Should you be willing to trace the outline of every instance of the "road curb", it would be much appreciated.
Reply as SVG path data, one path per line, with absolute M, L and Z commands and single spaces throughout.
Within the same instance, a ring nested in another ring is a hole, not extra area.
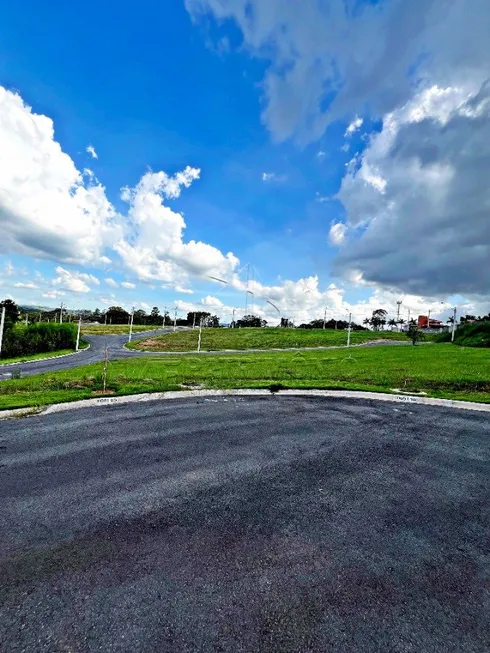
M 0 373 L 2 369 L 11 367 L 19 365 L 23 365 L 32 363 L 36 363 L 49 360 L 54 360 L 71 356 L 77 355 L 81 353 L 90 349 L 91 345 L 89 342 L 88 346 L 71 353 L 67 354 L 36 359 L 24 361 L 20 361 L 12 363 L 0 363 Z
M 277 393 L 264 389 L 237 389 L 235 390 L 206 390 L 174 391 L 150 393 L 113 397 L 102 397 L 50 405 L 43 407 L 32 407 L 0 411 L 0 420 L 24 417 L 35 415 L 45 415 L 84 408 L 113 405 L 182 399 L 203 398 L 208 399 L 232 396 L 257 397 L 283 396 L 288 397 L 312 397 L 337 399 L 342 398 L 353 400 L 372 400 L 385 402 L 426 405 L 464 410 L 490 413 L 490 404 L 406 395 L 362 391 L 326 390 L 283 390 Z

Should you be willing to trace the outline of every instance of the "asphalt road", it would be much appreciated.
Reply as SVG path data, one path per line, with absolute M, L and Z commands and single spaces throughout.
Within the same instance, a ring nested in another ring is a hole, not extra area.
M 488 650 L 490 520 L 490 426 L 487 414 L 417 405 L 272 396 L 182 400 L 90 408 L 0 422 L 0 533 L 0 650 L 8 653 L 176 652 L 359 653 L 482 653 Z

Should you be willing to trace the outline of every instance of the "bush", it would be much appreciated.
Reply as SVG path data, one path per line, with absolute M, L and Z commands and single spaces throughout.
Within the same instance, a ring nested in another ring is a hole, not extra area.
M 18 325 L 5 331 L 3 340 L 1 358 L 8 358 L 54 351 L 65 349 L 75 349 L 76 345 L 77 329 L 77 325 L 71 324 L 38 323 L 23 327 Z
M 475 347 L 490 347 L 490 321 L 480 321 L 482 322 L 467 323 L 460 326 L 456 329 L 454 343 L 460 346 Z M 442 342 L 451 342 L 451 332 L 447 332 L 437 337 L 437 341 Z

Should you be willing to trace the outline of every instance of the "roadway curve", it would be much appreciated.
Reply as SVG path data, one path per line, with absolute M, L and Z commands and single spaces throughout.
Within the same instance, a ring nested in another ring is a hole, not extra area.
M 490 523 L 488 415 L 451 409 L 361 401 L 271 397 L 260 399 L 233 397 L 210 400 L 197 399 L 88 408 L 1 422 L 0 581 L 0 649 L 8 652 L 151 653 L 231 651 L 236 652 L 381 652 L 480 653 L 488 648 L 488 584 Z
M 102 361 L 105 355 L 105 347 L 107 346 L 109 360 L 133 357 L 181 355 L 193 354 L 189 351 L 171 352 L 161 352 L 143 351 L 126 349 L 124 345 L 128 342 L 128 335 L 84 335 L 84 339 L 90 343 L 90 347 L 75 354 L 59 357 L 31 361 L 24 363 L 0 364 L 0 381 L 11 379 L 12 372 L 20 370 L 22 376 L 26 376 L 62 370 Z M 318 351 L 345 348 L 341 346 L 329 346 L 325 347 L 305 348 L 288 348 L 202 351 L 200 355 L 214 355 L 234 353 L 238 354 L 297 351 Z M 393 345 L 401 346 L 410 345 L 408 342 L 383 340 L 378 342 L 372 341 L 367 343 L 352 345 L 352 347 L 365 347 Z M 172 332 L 173 328 L 168 328 L 149 331 L 133 333 L 133 340 L 141 339 Z M 188 327 L 180 327 L 180 330 L 186 330 Z

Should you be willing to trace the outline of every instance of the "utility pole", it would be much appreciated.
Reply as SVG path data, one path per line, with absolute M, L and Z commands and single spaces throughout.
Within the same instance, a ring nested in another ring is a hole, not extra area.
M 64 307 L 63 302 L 61 302 L 60 311 L 60 324 L 62 323 L 62 319 L 63 307 Z
M 167 308 L 168 307 L 164 306 L 163 321 L 162 325 L 164 329 L 165 326 L 165 323 Z
M 454 307 L 453 312 L 453 320 L 451 338 L 451 342 L 454 342 L 456 326 L 456 319 L 457 309 L 458 308 Z
M 132 336 L 133 325 L 134 315 L 134 305 L 132 308 L 132 311 L 130 315 L 129 334 L 128 342 L 131 342 Z
M 196 317 L 196 313 L 194 310 L 193 315 L 193 323 L 192 327 L 194 331 L 195 328 L 195 321 Z
M 325 307 L 324 313 L 323 326 L 323 330 L 327 329 L 326 328 L 326 324 L 327 310 L 328 307 Z
M 430 327 L 430 317 L 431 309 L 428 310 L 427 323 L 427 329 L 431 328 Z
M 349 320 L 347 332 L 347 347 L 351 346 L 350 345 L 351 327 L 351 313 L 349 313 Z
M 175 333 L 176 329 L 177 313 L 177 308 L 175 308 L 174 317 L 174 321 L 173 330 Z
M 232 315 L 232 327 L 235 328 L 235 308 L 233 308 Z
M 408 315 L 407 322 L 409 325 L 410 321 L 410 308 L 408 308 Z
M 3 338 L 5 319 L 5 315 L 6 311 L 5 306 L 3 306 L 0 321 L 0 353 L 1 355 Z
M 81 328 L 81 317 L 80 315 L 79 320 L 77 333 L 76 346 L 76 351 L 80 350 L 79 349 L 80 336 Z

